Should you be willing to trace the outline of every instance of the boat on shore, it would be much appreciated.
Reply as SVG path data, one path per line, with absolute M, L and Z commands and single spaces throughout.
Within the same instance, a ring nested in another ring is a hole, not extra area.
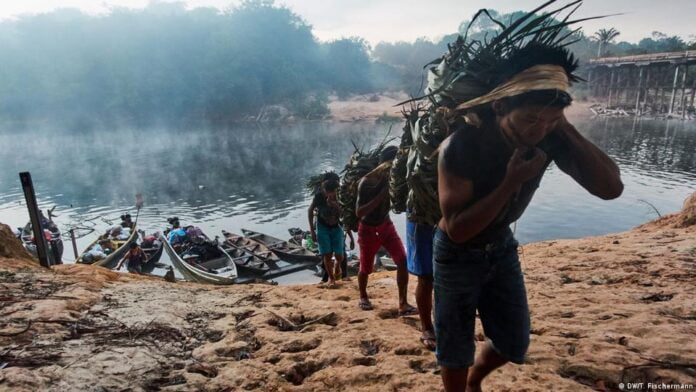
M 44 229 L 46 233 L 50 233 L 50 237 L 47 235 L 46 242 L 48 246 L 48 256 L 52 265 L 57 264 L 62 264 L 62 257 L 64 250 L 64 246 L 61 233 L 57 226 L 51 221 L 47 219 Z M 25 226 L 19 229 L 20 232 L 19 237 L 25 249 L 31 254 L 38 258 L 36 244 L 34 240 L 34 236 L 31 222 L 28 222 Z
M 141 243 L 141 248 L 146 256 L 146 260 L 142 266 L 142 273 L 149 274 L 156 268 L 159 261 L 164 251 L 164 247 L 162 242 L 157 233 L 154 234 L 155 241 L 145 241 L 144 233 L 140 232 L 143 234 L 143 240 Z
M 111 269 L 115 268 L 118 263 L 128 251 L 131 243 L 136 242 L 138 238 L 137 225 L 137 221 L 129 229 L 128 237 L 123 238 L 119 237 L 113 237 L 110 229 L 110 231 L 100 236 L 88 246 L 75 262 L 78 263 L 95 265 Z M 106 253 L 107 248 L 110 252 Z
M 258 241 L 233 233 L 223 230 L 222 232 L 224 239 L 223 248 L 232 247 L 242 249 L 254 255 L 272 265 L 281 259 L 264 244 Z
M 218 244 L 217 240 L 210 240 L 204 233 L 200 232 L 195 238 L 188 238 L 186 242 L 176 245 L 176 247 L 169 243 L 164 235 L 160 235 L 163 246 L 175 268 L 183 275 L 185 279 L 202 283 L 221 285 L 227 285 L 235 283 L 238 276 L 237 265 L 232 257 Z
M 243 234 L 250 239 L 261 243 L 267 247 L 283 261 L 299 263 L 309 263 L 313 262 L 317 263 L 321 261 L 320 256 L 313 252 L 299 245 L 265 234 L 246 229 L 242 229 Z
M 253 254 L 241 248 L 237 248 L 223 244 L 222 247 L 233 259 L 237 267 L 240 276 L 245 275 L 251 275 L 260 276 L 271 270 L 271 269 L 264 260 Z

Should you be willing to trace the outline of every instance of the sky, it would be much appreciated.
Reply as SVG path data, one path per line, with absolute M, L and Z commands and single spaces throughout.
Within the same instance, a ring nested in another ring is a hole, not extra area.
M 503 13 L 520 10 L 530 10 L 541 4 L 541 0 L 325 0 L 276 0 L 277 4 L 285 5 L 301 16 L 313 26 L 315 35 L 322 41 L 351 36 L 359 36 L 366 39 L 373 45 L 381 41 L 411 41 L 420 37 L 435 39 L 457 31 L 460 22 L 469 18 L 480 8 L 494 9 Z M 600 28 L 614 27 L 622 33 L 618 39 L 634 43 L 656 31 L 660 31 L 669 35 L 678 35 L 689 41 L 696 33 L 693 19 L 696 14 L 696 0 L 586 0 L 576 15 L 582 17 L 622 13 L 605 19 L 586 22 L 582 25 L 586 34 L 590 35 Z M 48 12 L 57 8 L 77 8 L 89 14 L 107 13 L 110 6 L 120 6 L 132 8 L 141 8 L 146 6 L 151 0 L 22 0 L 22 1 L 0 1 L 0 19 L 10 19 L 25 14 Z M 182 0 L 189 8 L 202 7 L 214 7 L 223 10 L 240 2 L 227 0 Z M 558 4 L 565 4 L 569 1 L 560 0 Z

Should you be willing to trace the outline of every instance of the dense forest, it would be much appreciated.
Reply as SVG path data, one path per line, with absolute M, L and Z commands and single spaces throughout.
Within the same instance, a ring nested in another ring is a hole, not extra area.
M 5 123 L 19 124 L 38 121 L 60 122 L 77 127 L 105 124 L 145 125 L 154 123 L 185 124 L 197 122 L 224 123 L 257 116 L 264 106 L 281 105 L 300 118 L 323 118 L 327 113 L 328 95 L 344 96 L 390 90 L 403 90 L 415 96 L 422 87 L 423 65 L 444 53 L 447 44 L 466 28 L 468 21 L 462 22 L 460 31 L 436 41 L 423 38 L 412 42 L 380 43 L 372 48 L 360 37 L 351 37 L 325 42 L 315 37 L 309 24 L 290 10 L 267 0 L 251 0 L 224 12 L 214 8 L 186 9 L 182 3 L 154 3 L 143 9 L 114 8 L 107 15 L 89 16 L 71 8 L 0 22 L 0 119 Z M 618 31 L 608 29 L 591 36 L 575 33 L 578 40 L 572 47 L 583 60 L 597 56 L 633 54 L 696 48 L 696 43 L 656 32 L 636 44 L 616 41 Z M 475 36 L 482 37 L 495 31 L 497 26 L 480 18 L 470 31 Z M 514 20 L 520 13 L 502 15 L 492 12 L 500 20 Z

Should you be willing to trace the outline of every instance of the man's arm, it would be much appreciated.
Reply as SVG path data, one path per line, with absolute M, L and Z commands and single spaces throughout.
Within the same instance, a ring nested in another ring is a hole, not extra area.
M 308 209 L 308 218 L 311 236 L 312 236 L 312 240 L 316 242 L 316 232 L 314 224 L 315 199 L 313 199 Z
M 559 168 L 570 176 L 583 187 L 592 194 L 605 200 L 617 198 L 622 194 L 624 186 L 621 180 L 619 168 L 609 156 L 579 133 L 572 124 L 563 118 L 558 129 L 555 131 L 565 148 L 563 152 L 554 159 Z
M 491 193 L 472 204 L 471 201 L 474 196 L 474 184 L 470 179 L 464 178 L 448 171 L 446 166 L 450 166 L 454 163 L 447 164 L 447 160 L 453 158 L 454 151 L 449 151 L 449 139 L 444 142 L 438 165 L 438 186 L 439 202 L 443 216 L 442 220 L 445 230 L 452 241 L 456 243 L 463 243 L 479 234 L 495 219 L 511 197 L 520 189 L 521 184 L 536 176 L 543 168 L 547 159 L 545 154 L 539 149 L 535 149 L 534 157 L 529 160 L 524 160 L 525 151 L 521 149 L 516 149 L 509 161 L 505 178 Z
M 349 229 L 345 231 L 350 240 L 350 250 L 354 250 L 355 247 L 355 243 L 354 238 L 350 229 Z
M 373 186 L 364 178 L 360 180 L 358 187 L 358 196 L 356 202 L 356 214 L 359 219 L 369 214 L 379 206 L 388 195 L 388 187 L 383 180 L 378 184 L 375 185 L 375 187 L 381 184 L 382 188 L 378 194 L 370 200 L 366 202 L 366 195 L 364 194 L 368 187 Z
M 115 269 L 115 270 L 119 271 L 121 267 L 128 256 L 128 253 L 125 253 L 127 254 L 123 256 L 117 265 Z

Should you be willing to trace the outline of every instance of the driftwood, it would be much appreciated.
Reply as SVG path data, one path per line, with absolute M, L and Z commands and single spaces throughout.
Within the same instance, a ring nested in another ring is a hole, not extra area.
M 265 309 L 280 322 L 278 325 L 281 330 L 290 331 L 300 331 L 306 327 L 310 325 L 323 322 L 332 318 L 337 315 L 333 312 L 329 313 L 319 317 L 300 324 L 298 324 L 274 312 L 269 309 Z

